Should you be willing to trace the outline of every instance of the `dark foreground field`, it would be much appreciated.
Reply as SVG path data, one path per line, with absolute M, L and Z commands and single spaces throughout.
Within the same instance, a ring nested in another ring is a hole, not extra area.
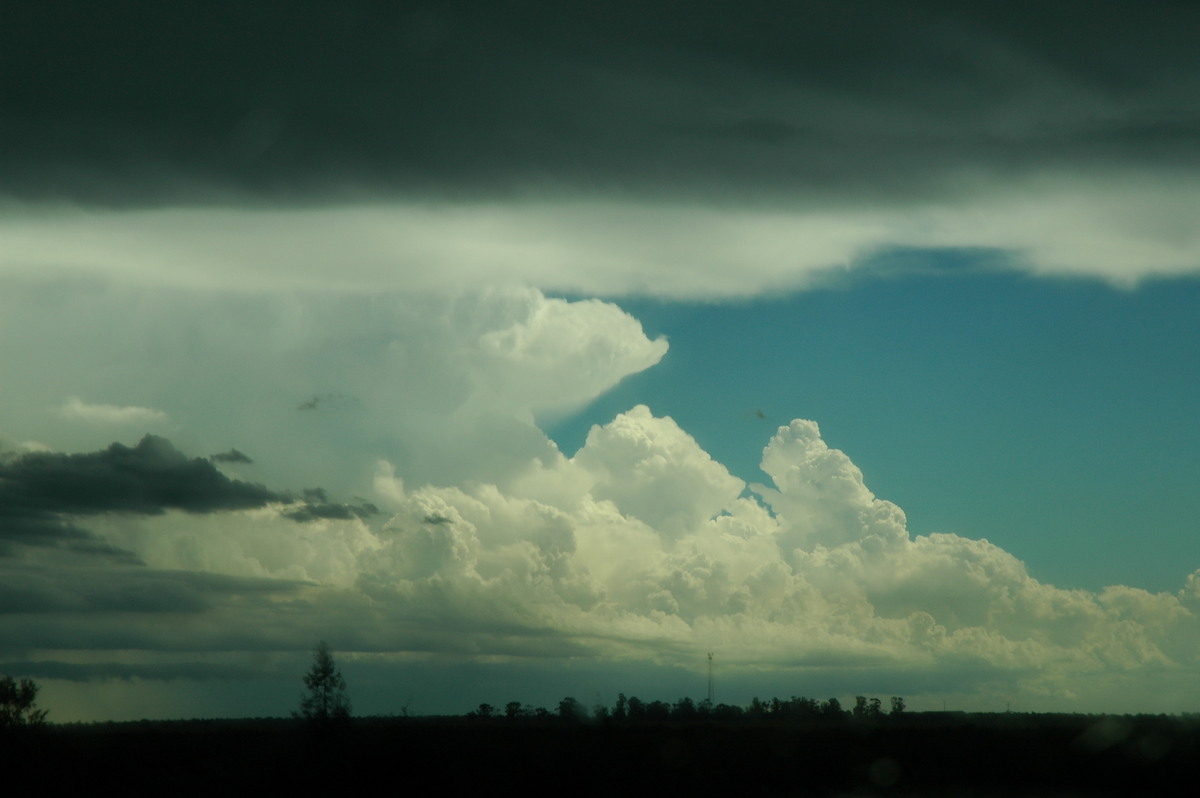
M 114 786 L 126 794 L 190 795 L 233 790 L 342 794 L 383 790 L 404 794 L 478 794 L 481 790 L 530 794 L 591 795 L 638 794 L 683 795 L 844 795 L 933 796 L 1012 795 L 1056 796 L 1193 794 L 1200 751 L 1200 728 L 1194 720 L 1160 717 L 1113 718 L 1069 716 L 911 716 L 872 723 L 820 722 L 781 724 L 748 721 L 730 722 L 595 724 L 542 721 L 467 720 L 457 718 L 359 719 L 342 728 L 320 731 L 285 720 L 213 721 L 53 726 L 3 740 L 7 775 L 46 794 Z

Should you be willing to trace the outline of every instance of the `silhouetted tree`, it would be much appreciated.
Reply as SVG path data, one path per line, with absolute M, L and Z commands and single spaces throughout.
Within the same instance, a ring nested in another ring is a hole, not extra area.
M 821 704 L 821 711 L 822 715 L 830 717 L 842 717 L 844 713 L 837 698 L 832 697 Z
M 301 697 L 301 715 L 308 720 L 323 723 L 348 720 L 350 716 L 351 706 L 346 691 L 346 683 L 336 665 L 328 644 L 321 640 L 314 649 L 314 660 L 309 672 L 304 678 L 304 684 L 309 690 L 308 694 Z
M 810 717 L 820 715 L 820 706 L 817 700 L 804 697 L 793 698 L 793 705 L 798 716 L 805 717 Z
M 622 721 L 626 719 L 627 713 L 626 709 L 627 705 L 627 701 L 626 697 L 623 693 L 619 693 L 612 715 L 613 720 Z
M 505 714 L 507 719 L 512 720 L 516 720 L 522 717 L 523 713 L 522 708 L 522 704 L 518 701 L 510 701 L 505 706 Z
M 671 706 L 665 702 L 659 700 L 655 700 L 646 705 L 645 710 L 646 719 L 654 721 L 665 721 L 670 719 L 671 715 Z
M 43 724 L 47 711 L 35 709 L 35 700 L 40 688 L 34 681 L 27 679 L 16 680 L 9 676 L 5 676 L 0 679 L 0 728 L 21 727 L 36 727 Z
M 696 706 L 691 697 L 683 697 L 677 701 L 673 708 L 671 715 L 673 719 L 680 720 L 694 720 L 698 714 Z
M 902 715 L 906 708 L 906 706 L 904 698 L 899 696 L 892 696 L 890 700 L 891 704 L 891 709 L 890 714 L 893 716 L 898 716 Z
M 712 711 L 712 716 L 720 720 L 733 720 L 742 718 L 745 713 L 742 707 L 722 703 L 715 706 Z
M 584 706 L 575 698 L 568 696 L 559 702 L 558 709 L 558 715 L 560 719 L 572 721 L 586 719 L 587 712 Z
M 877 698 L 868 699 L 863 696 L 856 696 L 855 701 L 855 705 L 852 711 L 852 715 L 857 719 L 876 719 L 882 717 L 881 701 Z

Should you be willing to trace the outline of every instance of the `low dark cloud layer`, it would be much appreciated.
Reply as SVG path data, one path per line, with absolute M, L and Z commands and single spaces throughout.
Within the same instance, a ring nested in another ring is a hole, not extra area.
M 225 477 L 207 459 L 187 457 L 164 438 L 147 434 L 133 448 L 115 442 L 103 451 L 73 454 L 35 452 L 22 455 L 0 465 L 0 508 L 13 517 L 37 518 L 52 514 L 89 515 L 110 512 L 157 514 L 171 508 L 198 513 L 254 507 L 273 501 L 286 501 L 286 497 L 265 487 Z
M 286 516 L 300 522 L 323 518 L 346 519 L 374 514 L 373 505 L 354 506 L 331 503 L 323 489 L 306 489 L 302 499 L 221 474 L 208 458 L 189 458 L 164 438 L 148 434 L 132 448 L 116 442 L 103 451 L 74 454 L 35 452 L 0 459 L 0 546 L 15 544 L 62 547 L 85 553 L 98 553 L 128 560 L 132 555 L 108 545 L 74 523 L 73 518 L 111 514 L 158 515 L 172 509 L 198 514 L 262 507 L 270 503 L 297 504 Z
M 163 680 L 187 678 L 197 679 L 238 680 L 262 676 L 262 670 L 242 665 L 195 662 L 160 664 L 134 664 L 111 662 L 88 664 L 67 663 L 54 661 L 26 661 L 7 664 L 15 671 L 29 674 L 36 678 L 83 682 L 114 679 L 127 681 L 135 679 Z
M 989 173 L 1120 164 L 1144 167 L 1195 165 L 1200 158 L 1200 117 L 1194 101 L 1200 80 L 1200 9 L 1189 3 L 1067 2 L 948 3 L 818 2 L 560 4 L 525 2 L 215 4 L 134 2 L 122 4 L 11 2 L 0 11 L 0 184 L 17 197 L 141 204 L 161 201 L 320 200 L 345 191 L 503 196 L 518 188 L 720 193 L 819 190 L 825 197 L 919 190 L 967 169 Z
M 294 592 L 300 583 L 287 580 L 246 577 L 180 570 L 167 570 L 142 567 L 76 568 L 60 564 L 60 569 L 49 570 L 32 567 L 8 571 L 0 590 L 0 614 L 101 613 L 196 613 L 208 610 L 232 597 L 266 597 Z

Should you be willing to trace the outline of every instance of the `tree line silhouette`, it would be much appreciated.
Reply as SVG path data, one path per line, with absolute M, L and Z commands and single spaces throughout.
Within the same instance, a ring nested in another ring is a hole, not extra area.
M 889 710 L 885 714 L 882 701 L 877 697 L 856 696 L 854 707 L 846 711 L 836 697 L 821 700 L 795 695 L 788 699 L 774 698 L 764 701 L 755 696 L 747 707 L 722 703 L 714 704 L 709 698 L 698 702 L 686 696 L 671 704 L 658 700 L 646 701 L 620 693 L 612 708 L 598 703 L 589 709 L 574 697 L 568 696 L 559 701 L 555 711 L 511 700 L 501 708 L 485 702 L 466 714 L 467 719 L 479 721 L 505 720 L 510 722 L 521 720 L 579 722 L 590 720 L 602 723 L 645 722 L 689 722 L 703 720 L 724 721 L 744 719 L 755 720 L 788 720 L 811 719 L 835 720 L 849 718 L 862 721 L 902 716 L 907 706 L 902 696 L 891 696 Z M 300 711 L 292 715 L 320 725 L 349 721 L 351 710 L 344 680 L 327 642 L 319 641 L 314 649 L 312 666 L 303 680 L 308 692 L 301 697 Z
M 365 717 L 352 722 L 345 682 L 327 644 L 318 643 L 294 720 L 275 718 L 48 725 L 36 734 L 0 729 L 16 783 L 54 772 L 55 786 L 94 791 L 97 784 L 120 785 L 124 791 L 151 794 L 209 794 L 232 782 L 273 793 L 344 790 L 347 771 L 380 779 L 394 777 L 395 751 L 403 751 L 412 771 L 452 792 L 471 792 L 486 780 L 522 782 L 527 793 L 561 794 L 564 784 L 578 787 L 579 794 L 681 794 L 692 791 L 704 794 L 883 794 L 1071 794 L 1104 795 L 1185 794 L 1183 784 L 1194 791 L 1195 762 L 1200 758 L 1200 717 L 934 713 L 909 713 L 901 696 L 886 701 L 859 694 L 847 708 L 836 698 L 755 698 L 746 706 L 682 698 L 672 703 L 619 694 L 615 703 L 588 706 L 569 695 L 549 709 L 511 701 L 503 705 L 482 704 L 465 715 Z M 37 685 L 32 680 L 0 678 L 0 726 L 43 725 L 45 712 L 36 708 Z
M 880 699 L 857 695 L 852 709 L 844 709 L 835 696 L 823 701 L 796 695 L 788 699 L 772 698 L 766 701 L 756 697 L 746 706 L 721 703 L 715 704 L 707 699 L 697 702 L 686 696 L 673 703 L 658 700 L 646 701 L 620 693 L 613 707 L 598 703 L 589 709 L 574 697 L 568 696 L 560 701 L 554 711 L 511 700 L 501 708 L 485 702 L 466 714 L 467 719 L 479 721 L 503 720 L 510 721 L 525 720 L 579 722 L 590 720 L 601 723 L 688 721 L 770 720 L 777 721 L 807 719 L 868 721 L 899 717 L 906 712 L 904 697 L 892 696 L 886 712 Z

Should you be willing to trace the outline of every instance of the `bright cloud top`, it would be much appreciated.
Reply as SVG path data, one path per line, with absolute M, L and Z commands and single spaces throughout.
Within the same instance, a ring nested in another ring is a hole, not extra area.
M 638 321 L 611 303 L 550 298 L 533 289 L 482 289 L 463 294 L 311 295 L 285 292 L 245 295 L 138 288 L 103 283 L 72 286 L 51 281 L 11 282 L 0 299 L 0 362 L 5 363 L 3 426 L 61 451 L 105 447 L 121 429 L 167 433 L 205 453 L 238 449 L 260 464 L 262 477 L 287 485 L 317 484 L 350 494 L 371 483 L 377 458 L 391 459 L 403 479 L 451 482 L 473 478 L 501 480 L 514 463 L 550 456 L 554 447 L 533 424 L 534 417 L 566 412 L 585 404 L 624 378 L 660 362 L 668 342 L 648 339 Z
M 457 602 L 487 600 L 512 628 L 536 636 L 548 628 L 596 656 L 634 655 L 670 662 L 698 662 L 701 651 L 719 650 L 724 660 L 746 666 L 814 666 L 833 657 L 850 666 L 951 670 L 967 662 L 988 663 L 1008 680 L 1029 681 L 1032 690 L 1071 690 L 1131 669 L 1187 667 L 1196 657 L 1195 603 L 1186 595 L 1156 595 L 1117 586 L 1097 595 L 1039 584 L 1014 557 L 989 543 L 946 534 L 910 538 L 901 509 L 872 495 L 848 456 L 825 445 L 814 422 L 798 420 L 778 431 L 764 451 L 763 464 L 775 487 L 757 489 L 760 497 L 740 498 L 742 486 L 672 421 L 639 406 L 592 432 L 579 454 L 527 475 L 520 494 L 505 494 L 490 486 L 417 489 L 381 531 L 370 582 L 378 595 L 397 594 L 425 609 L 434 601 L 451 614 Z M 553 503 L 531 496 L 555 495 Z

